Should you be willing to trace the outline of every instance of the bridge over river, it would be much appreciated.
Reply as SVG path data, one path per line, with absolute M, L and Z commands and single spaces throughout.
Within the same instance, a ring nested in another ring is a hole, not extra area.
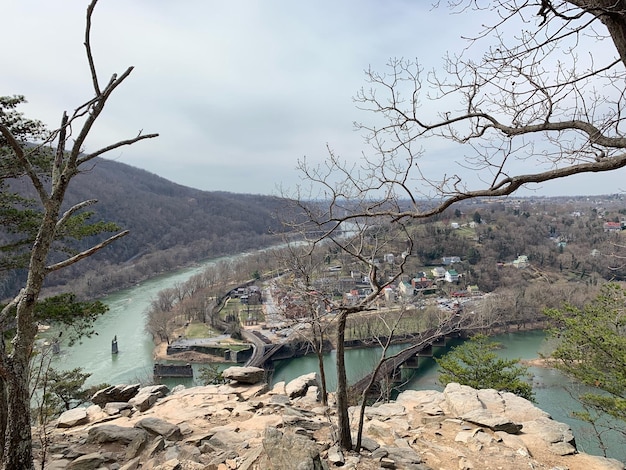
M 413 344 L 398 353 L 385 359 L 381 366 L 360 380 L 351 387 L 358 393 L 362 393 L 372 381 L 376 385 L 384 377 L 391 377 L 398 371 L 401 366 L 413 360 L 421 353 L 447 337 L 455 335 L 460 336 L 468 329 L 467 314 L 453 315 L 448 320 L 437 326 L 412 337 L 408 342 Z M 246 366 L 264 367 L 288 342 L 275 343 L 257 334 L 253 331 L 242 330 L 244 338 L 253 345 L 253 354 L 246 363 Z
M 430 348 L 438 342 L 444 340 L 446 336 L 462 335 L 468 327 L 467 314 L 458 314 L 453 316 L 438 326 L 425 331 L 414 337 L 410 342 L 414 343 L 396 354 L 385 358 L 383 362 L 370 373 L 351 386 L 351 390 L 361 395 L 372 383 L 372 388 L 376 390 L 379 385 L 381 379 L 394 376 L 404 364 L 415 359 L 420 353 Z

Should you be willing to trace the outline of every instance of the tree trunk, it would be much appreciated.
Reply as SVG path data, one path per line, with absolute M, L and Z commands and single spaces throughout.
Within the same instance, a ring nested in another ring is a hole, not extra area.
M 623 64 L 626 65 L 626 16 L 624 12 L 624 2 L 612 0 L 569 0 L 568 2 L 597 17 L 606 27 Z
M 60 206 L 59 200 L 51 199 L 45 206 L 44 216 L 31 252 L 27 281 L 16 306 L 16 332 L 12 341 L 13 349 L 6 359 L 8 371 L 6 382 L 7 405 L 7 422 L 4 437 L 4 452 L 2 462 L 2 470 L 34 470 L 32 448 L 29 377 L 29 368 L 37 327 L 34 315 L 35 306 L 45 278 L 47 255 L 55 235 L 56 223 Z M 65 186 L 63 187 L 59 198 L 62 202 Z
M 344 344 L 346 321 L 348 312 L 342 310 L 339 314 L 337 328 L 337 346 L 336 362 L 337 374 L 337 387 L 336 394 L 338 422 L 338 443 L 341 449 L 350 451 L 352 448 L 352 444 L 350 424 L 348 410 L 347 383 L 344 354 L 345 348 Z
M 324 351 L 324 334 L 321 328 L 320 329 L 318 323 L 319 332 L 317 349 L 316 347 L 318 362 L 318 366 L 320 371 L 320 375 L 322 400 L 322 404 L 327 407 L 328 401 L 326 383 L 326 379 L 325 368 L 323 359 Z
M 23 378 L 28 376 L 28 361 L 25 368 L 22 360 L 11 361 L 11 372 L 7 384 L 7 395 L 13 398 L 8 402 L 8 413 L 5 433 L 4 452 L 2 466 L 3 470 L 34 470 L 32 450 L 32 441 L 30 416 L 30 391 L 28 385 L 28 380 Z
M 6 436 L 7 416 L 8 405 L 7 400 L 7 387 L 6 382 L 4 377 L 0 377 L 0 436 Z M 4 444 L 0 448 L 0 462 L 2 461 L 4 450 Z M 3 368 L 6 366 L 3 360 Z

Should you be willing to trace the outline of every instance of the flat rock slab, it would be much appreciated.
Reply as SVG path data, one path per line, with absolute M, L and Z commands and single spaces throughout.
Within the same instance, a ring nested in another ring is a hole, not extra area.
M 131 443 L 135 439 L 147 436 L 147 432 L 142 429 L 125 427 L 109 424 L 103 424 L 105 425 L 96 426 L 90 429 L 88 433 L 88 441 L 97 443 L 116 442 L 127 444 Z
M 88 419 L 87 408 L 76 408 L 66 411 L 58 418 L 57 423 L 57 427 L 62 428 L 69 428 L 83 424 L 88 423 Z
M 156 434 L 168 439 L 177 441 L 182 439 L 182 434 L 179 426 L 170 423 L 161 419 L 153 417 L 150 417 L 139 420 L 135 425 L 135 427 L 143 429 L 153 434 Z
M 256 384 L 264 380 L 265 374 L 265 370 L 257 367 L 242 367 L 235 366 L 225 369 L 222 373 L 223 378 L 245 384 Z

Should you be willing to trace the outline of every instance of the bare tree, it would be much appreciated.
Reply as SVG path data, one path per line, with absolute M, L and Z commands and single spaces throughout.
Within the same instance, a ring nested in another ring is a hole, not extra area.
M 447 54 L 441 71 L 425 72 L 418 61 L 391 59 L 384 73 L 369 69 L 366 74 L 368 84 L 354 97 L 358 107 L 374 114 L 373 124 L 355 123 L 374 151 L 352 166 L 331 152 L 324 166 L 312 167 L 304 160 L 299 164 L 306 177 L 321 186 L 326 196 L 333 199 L 332 212 L 327 214 L 329 221 L 350 220 L 360 217 L 425 218 L 441 212 L 456 202 L 471 198 L 509 195 L 521 188 L 576 174 L 612 171 L 626 166 L 623 108 L 626 84 L 626 34 L 626 16 L 621 2 L 598 1 L 522 1 L 487 2 L 484 15 L 495 19 L 472 37 L 466 50 Z M 454 173 L 451 161 L 440 175 L 430 171 L 428 143 L 458 143 L 456 154 L 466 156 L 455 163 L 460 172 Z M 451 2 L 462 12 L 482 8 L 474 1 Z M 362 202 L 356 211 L 339 202 L 346 200 Z
M 367 273 L 366 277 L 369 284 L 369 293 L 347 303 L 342 296 L 336 296 L 321 289 L 309 294 L 318 297 L 318 303 L 325 303 L 327 311 L 334 315 L 335 329 L 337 387 L 335 394 L 338 425 L 338 441 L 342 449 L 349 450 L 353 448 L 348 410 L 349 402 L 345 358 L 345 337 L 347 320 L 350 315 L 372 309 L 372 305 L 381 294 L 385 288 L 399 279 L 404 271 L 405 264 L 411 251 L 412 245 L 402 225 L 398 224 L 395 230 L 390 232 L 383 226 L 367 222 L 363 223 L 357 221 L 340 231 L 332 231 L 325 234 L 323 244 L 314 230 L 313 242 L 307 245 L 309 251 L 319 248 L 320 244 L 327 245 L 330 250 L 336 252 L 336 257 L 342 261 L 342 271 L 352 268 L 358 271 Z M 394 272 L 382 275 L 380 259 L 387 253 L 400 250 L 404 253 Z M 303 205 L 303 209 L 313 211 L 312 205 Z M 301 228 L 303 233 L 307 233 Z
M 559 1 L 543 0 L 524 2 L 513 0 L 482 4 L 469 0 L 451 1 L 455 12 L 469 15 L 473 10 L 492 21 L 468 39 L 468 48 L 447 55 L 440 71 L 425 72 L 418 60 L 391 59 L 383 73 L 370 69 L 365 73 L 368 84 L 355 95 L 357 107 L 373 114 L 372 124 L 355 123 L 372 149 L 355 164 L 341 158 L 329 148 L 327 161 L 316 167 L 304 159 L 298 165 L 310 187 L 299 186 L 295 197 L 313 225 L 322 232 L 316 240 L 331 240 L 345 253 L 377 270 L 353 241 L 340 239 L 349 224 L 395 224 L 439 215 L 453 204 L 470 198 L 507 196 L 523 188 L 578 174 L 609 172 L 626 166 L 623 107 L 626 88 L 626 4 L 601 0 L 583 1 Z M 351 313 L 368 309 L 385 285 L 370 271 L 373 293 L 357 305 L 338 304 L 337 355 L 340 374 L 346 317 Z M 451 161 L 440 174 L 434 173 L 428 150 L 430 142 L 457 144 L 456 155 L 466 155 L 456 162 L 459 171 L 455 173 Z M 338 379 L 337 401 L 341 447 L 351 448 L 342 378 Z M 489 325 L 498 314 L 496 307 L 480 317 Z M 594 54 L 600 49 L 609 53 Z
M 327 298 L 319 293 L 314 286 L 315 282 L 323 273 L 323 262 L 317 252 L 309 247 L 298 244 L 287 243 L 283 250 L 276 250 L 277 257 L 282 260 L 286 273 L 277 281 L 289 294 L 281 298 L 281 302 L 278 308 L 283 310 L 284 317 L 291 318 L 291 310 L 296 309 L 301 315 L 301 320 L 310 323 L 310 328 L 297 330 L 298 335 L 304 339 L 310 345 L 317 357 L 321 386 L 322 404 L 327 406 L 328 400 L 326 373 L 324 362 L 325 345 L 332 325 L 332 319 L 325 318 Z M 296 298 L 295 301 L 288 301 L 285 297 Z
M 85 143 L 87 138 L 113 92 L 127 79 L 134 68 L 129 67 L 121 75 L 113 75 L 102 87 L 96 68 L 91 45 L 91 33 L 92 17 L 97 0 L 92 0 L 87 9 L 85 35 L 85 48 L 93 86 L 94 97 L 77 107 L 70 115 L 63 113 L 60 126 L 41 146 L 55 147 L 49 183 L 37 170 L 32 160 L 33 148 L 21 144 L 4 123 L 0 123 L 0 132 L 7 142 L 12 153 L 10 157 L 16 161 L 34 188 L 42 206 L 43 216 L 30 254 L 27 279 L 19 294 L 2 311 L 0 321 L 4 321 L 10 315 L 16 315 L 16 333 L 12 340 L 12 348 L 8 349 L 3 340 L 0 350 L 0 361 L 3 383 L 9 396 L 7 421 L 4 434 L 2 469 L 33 469 L 29 390 L 28 383 L 30 361 L 37 328 L 33 312 L 47 274 L 78 262 L 128 233 L 123 231 L 88 249 L 51 265 L 48 255 L 55 239 L 59 233 L 63 233 L 70 218 L 80 210 L 95 203 L 95 200 L 84 201 L 61 213 L 67 188 L 73 178 L 79 174 L 82 166 L 107 152 L 157 135 L 139 133 L 134 137 L 114 143 L 92 152 L 84 153 Z

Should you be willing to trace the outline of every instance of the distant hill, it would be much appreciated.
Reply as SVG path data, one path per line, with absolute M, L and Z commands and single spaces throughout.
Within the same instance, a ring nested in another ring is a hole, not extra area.
M 270 245 L 281 241 L 275 234 L 285 230 L 276 214 L 284 214 L 287 206 L 285 199 L 269 196 L 202 191 L 177 184 L 143 170 L 116 161 L 97 159 L 89 169 L 72 180 L 66 200 L 71 204 L 88 199 L 97 199 L 99 203 L 88 208 L 94 212 L 92 219 L 118 223 L 121 228 L 130 230 L 130 234 L 88 259 L 50 276 L 48 286 L 72 283 L 73 289 L 77 287 L 87 296 L 97 295 L 131 284 L 155 274 L 196 261 Z M 20 282 L 14 274 L 0 285 L 0 299 L 13 295 Z M 94 240 L 83 241 L 83 248 Z M 125 266 L 122 277 L 120 266 Z

